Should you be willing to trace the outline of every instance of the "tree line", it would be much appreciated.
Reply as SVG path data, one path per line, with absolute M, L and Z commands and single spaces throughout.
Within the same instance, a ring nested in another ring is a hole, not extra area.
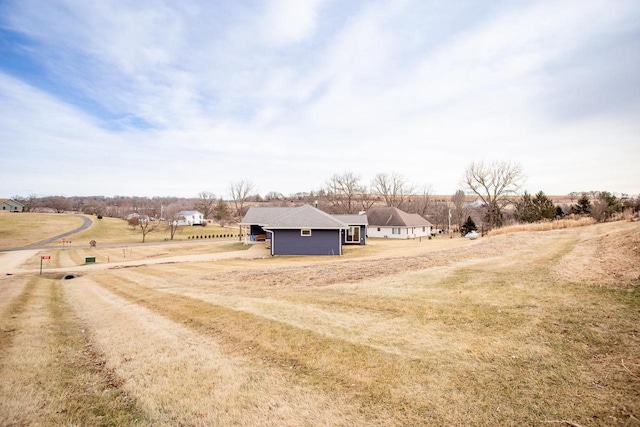
M 57 196 L 41 197 L 34 195 L 12 197 L 24 205 L 25 211 L 52 210 L 56 212 L 75 211 L 93 215 L 123 218 L 132 213 L 149 218 L 162 218 L 174 224 L 181 210 L 197 210 L 207 218 L 223 224 L 241 219 L 250 205 L 273 206 L 291 206 L 309 204 L 332 214 L 355 214 L 375 206 L 395 207 L 410 213 L 417 213 L 430 221 L 437 230 L 452 228 L 460 232 L 467 219 L 481 225 L 484 231 L 515 223 L 526 223 L 549 220 L 569 215 L 592 216 L 599 221 L 605 221 L 624 210 L 637 214 L 640 209 L 640 196 L 616 195 L 607 191 L 573 192 L 569 194 L 571 204 L 555 204 L 542 190 L 533 195 L 521 190 L 526 178 L 520 163 L 497 161 L 491 163 L 473 162 L 467 167 L 460 182 L 460 189 L 450 196 L 434 196 L 430 183 L 415 184 L 399 173 L 378 173 L 367 185 L 357 174 L 350 171 L 332 174 L 317 190 L 286 195 L 272 191 L 263 196 L 256 192 L 256 184 L 246 179 L 229 183 L 227 198 L 203 190 L 193 198 L 162 197 L 96 196 L 82 197 L 78 196 L 70 197 Z

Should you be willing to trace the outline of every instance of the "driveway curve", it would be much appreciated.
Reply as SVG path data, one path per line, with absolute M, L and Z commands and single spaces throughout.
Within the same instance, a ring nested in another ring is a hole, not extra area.
M 74 214 L 70 216 L 77 217 L 83 220 L 83 224 L 79 227 L 70 231 L 66 232 L 62 234 L 51 237 L 26 246 L 21 248 L 17 248 L 14 250 L 25 249 L 31 249 L 40 247 L 67 237 L 87 229 L 93 224 L 93 220 L 91 218 L 81 215 Z

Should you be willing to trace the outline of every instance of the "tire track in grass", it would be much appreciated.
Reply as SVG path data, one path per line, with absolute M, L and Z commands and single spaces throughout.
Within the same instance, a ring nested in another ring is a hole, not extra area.
M 136 425 L 145 422 L 143 414 L 136 409 L 135 402 L 119 389 L 119 380 L 115 374 L 105 367 L 102 357 L 87 338 L 63 296 L 60 282 L 43 278 L 30 277 L 23 292 L 15 299 L 3 319 L 4 326 L 0 349 L 0 425 Z
M 133 303 L 96 284 L 92 277 L 82 277 L 65 288 L 65 292 L 72 300 L 79 316 L 96 330 L 91 335 L 103 349 L 109 364 L 121 374 L 126 388 L 137 400 L 149 416 L 152 425 L 231 426 L 307 426 L 318 425 L 343 426 L 366 425 L 356 405 L 344 403 L 319 389 L 293 384 L 281 375 L 281 370 L 245 357 L 226 354 L 213 337 L 164 316 L 141 305 Z
M 36 281 L 36 277 L 29 278 L 24 284 L 22 291 L 9 303 L 8 303 L 1 319 L 2 322 L 0 340 L 0 350 L 10 349 L 19 322 L 18 317 L 20 315 L 25 311 L 25 307 L 35 287 Z
M 452 374 L 443 365 L 437 366 L 425 360 L 389 353 L 367 346 L 324 335 L 254 314 L 236 310 L 186 296 L 157 291 L 127 278 L 111 274 L 110 276 L 92 277 L 93 281 L 114 294 L 215 339 L 226 354 L 246 357 L 280 370 L 285 378 L 293 383 L 318 388 L 340 400 L 357 404 L 369 423 L 376 425 L 403 425 L 446 424 L 451 421 L 451 412 L 441 409 L 452 405 L 454 400 L 469 398 L 461 392 L 459 383 L 451 383 L 448 379 Z M 500 414 L 484 413 L 498 423 Z M 527 414 L 521 414 L 522 418 L 526 424 Z M 466 407 L 461 401 L 460 408 Z M 472 416 L 468 413 L 461 416 Z
M 54 338 L 59 366 L 58 371 L 59 383 L 64 384 L 67 397 L 63 411 L 69 415 L 70 422 L 88 425 L 136 425 L 145 423 L 145 416 L 136 406 L 136 402 L 121 389 L 122 382 L 115 372 L 107 366 L 99 350 L 95 348 L 64 297 L 62 285 L 52 281 L 49 286 L 49 308 L 55 327 Z

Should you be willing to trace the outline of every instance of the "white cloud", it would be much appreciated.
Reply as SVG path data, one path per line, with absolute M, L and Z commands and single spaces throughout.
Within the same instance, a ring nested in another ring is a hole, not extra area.
M 316 29 L 319 10 L 324 0 L 307 0 L 303 1 L 293 0 L 272 0 L 266 3 L 267 8 L 261 30 L 261 35 L 266 42 L 277 46 L 292 43 L 298 43 L 312 36 Z
M 5 97 L 0 99 L 3 120 L 0 130 L 7 151 L 15 152 L 20 144 L 45 150 L 53 160 L 59 153 L 47 147 L 65 146 L 66 156 L 87 164 L 91 153 L 106 153 L 97 167 L 73 166 L 80 175 L 91 172 L 105 181 L 103 193 L 165 194 L 164 187 L 187 195 L 208 188 L 221 194 L 230 180 L 246 177 L 261 183 L 261 191 L 295 192 L 314 189 L 333 173 L 351 169 L 366 179 L 381 171 L 400 171 L 418 183 L 432 182 L 437 192 L 453 192 L 466 165 L 476 157 L 519 160 L 531 176 L 530 183 L 550 186 L 532 189 L 571 191 L 589 182 L 589 174 L 580 170 L 567 175 L 548 165 L 582 163 L 606 165 L 596 176 L 616 191 L 632 191 L 630 182 L 640 181 L 627 159 L 637 155 L 638 127 L 627 124 L 640 108 L 637 101 L 625 100 L 623 113 L 612 108 L 622 103 L 617 92 L 609 92 L 611 109 L 598 108 L 608 72 L 628 76 L 639 64 L 628 58 L 623 71 L 617 61 L 604 66 L 590 53 L 602 39 L 620 44 L 618 56 L 629 54 L 639 43 L 624 39 L 638 29 L 639 8 L 632 2 L 540 2 L 494 7 L 480 17 L 419 2 L 373 2 L 347 5 L 331 2 L 267 1 L 264 13 L 240 4 L 147 2 L 67 3 L 16 2 L 10 18 L 15 29 L 34 39 L 36 56 L 57 88 L 49 94 L 47 85 L 34 86 L 3 75 L 0 81 Z M 180 168 L 189 168 L 201 188 L 164 178 Z M 587 86 L 593 100 L 587 115 L 575 106 L 585 103 Z M 141 190 L 109 190 L 108 185 L 122 189 L 130 182 L 140 183 Z M 12 162 L 35 174 L 35 169 L 15 157 Z M 628 178 L 616 176 L 606 168 L 628 171 Z M 56 170 L 43 156 L 39 169 Z M 81 188 L 76 179 L 68 188 Z M 570 119 L 561 114 L 565 109 L 572 113 Z

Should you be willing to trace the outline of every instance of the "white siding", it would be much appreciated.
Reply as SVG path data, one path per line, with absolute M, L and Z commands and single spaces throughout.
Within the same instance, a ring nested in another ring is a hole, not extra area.
M 375 238 L 388 238 L 403 239 L 425 237 L 429 236 L 431 232 L 431 226 L 401 227 L 380 227 L 369 225 L 367 229 L 367 236 Z M 393 233 L 393 228 L 400 228 L 400 232 L 398 235 L 396 229 L 396 234 Z

